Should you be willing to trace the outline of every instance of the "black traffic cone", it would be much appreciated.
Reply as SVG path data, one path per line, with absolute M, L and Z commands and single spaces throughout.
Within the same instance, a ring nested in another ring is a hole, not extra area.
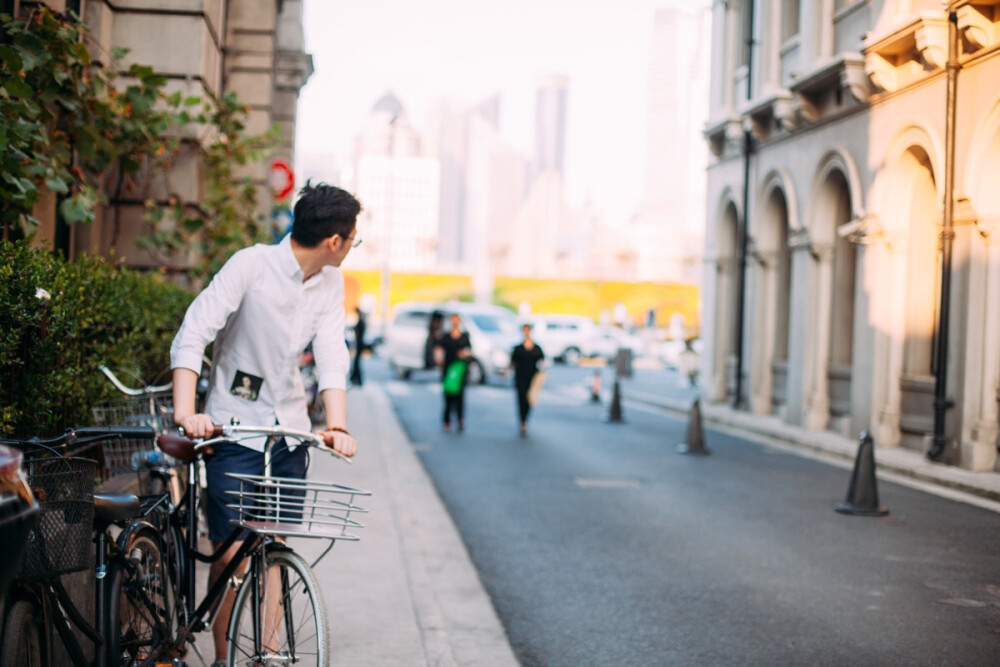
M 700 408 L 700 399 L 695 398 L 690 410 L 688 427 L 685 442 L 677 445 L 677 452 L 682 454 L 701 455 L 706 456 L 712 453 L 705 447 Z
M 880 506 L 877 488 L 876 470 L 873 438 L 866 432 L 862 432 L 852 476 L 849 487 L 846 500 L 835 505 L 835 510 L 841 513 L 862 516 L 886 516 L 890 510 Z
M 611 423 L 619 423 L 623 422 L 619 382 L 616 377 L 613 387 L 613 394 L 607 421 Z

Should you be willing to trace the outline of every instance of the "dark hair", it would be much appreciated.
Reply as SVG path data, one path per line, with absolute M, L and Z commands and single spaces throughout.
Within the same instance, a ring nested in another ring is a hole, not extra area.
M 303 246 L 311 248 L 316 246 L 325 239 L 337 234 L 346 240 L 354 230 L 357 218 L 362 208 L 360 202 L 350 193 L 340 188 L 323 183 L 313 185 L 307 180 L 294 207 L 293 223 L 291 233 L 292 239 Z

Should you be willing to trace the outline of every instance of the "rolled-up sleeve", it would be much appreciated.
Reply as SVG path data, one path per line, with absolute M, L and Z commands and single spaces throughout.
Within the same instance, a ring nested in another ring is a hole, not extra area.
M 318 392 L 328 389 L 346 389 L 346 379 L 350 364 L 350 358 L 345 341 L 344 284 L 342 275 L 338 272 L 334 281 L 333 292 L 327 302 L 328 306 L 320 316 L 317 331 L 312 342 L 317 371 Z
M 223 327 L 231 314 L 239 307 L 253 274 L 252 249 L 246 249 L 235 254 L 223 267 L 189 307 L 182 323 L 171 345 L 171 368 L 185 368 L 200 372 L 205 349 Z

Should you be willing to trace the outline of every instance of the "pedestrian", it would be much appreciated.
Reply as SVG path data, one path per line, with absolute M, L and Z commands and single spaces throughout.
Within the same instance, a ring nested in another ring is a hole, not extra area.
M 443 365 L 443 359 L 439 357 L 441 350 L 439 343 L 443 335 L 443 321 L 444 317 L 441 311 L 435 310 L 430 314 L 428 325 L 428 334 L 425 342 L 424 361 L 424 365 L 425 369 L 430 369 Z
M 531 324 L 525 323 L 522 328 L 524 338 L 521 343 L 513 348 L 510 365 L 514 372 L 514 383 L 516 391 L 521 437 L 527 437 L 527 421 L 533 401 L 529 395 L 533 381 L 542 380 L 539 376 L 540 366 L 545 357 L 542 348 L 535 343 L 531 336 Z
M 365 344 L 366 324 L 365 315 L 359 306 L 356 310 L 357 320 L 354 328 L 355 352 L 350 375 L 350 384 L 361 387 L 363 383 L 361 364 L 361 359 L 363 352 L 367 349 Z
M 456 312 L 450 315 L 451 329 L 438 339 L 435 355 L 441 359 L 442 383 L 444 398 L 443 429 L 448 432 L 451 427 L 451 416 L 454 411 L 457 420 L 457 427 L 460 432 L 464 430 L 464 395 L 467 370 L 467 360 L 471 355 L 471 344 L 468 334 L 462 329 L 460 316 Z
M 251 425 L 281 424 L 292 429 L 310 430 L 311 426 L 297 362 L 300 353 L 311 343 L 316 365 L 316 376 L 325 411 L 325 427 L 318 432 L 335 451 L 350 458 L 358 446 L 346 427 L 346 381 L 350 359 L 345 343 L 344 281 L 339 268 L 352 247 L 359 245 L 355 224 L 362 205 L 351 194 L 332 185 L 307 183 L 295 205 L 293 230 L 276 245 L 254 245 L 233 255 L 189 307 L 170 349 L 173 378 L 174 419 L 190 438 L 210 437 L 214 424 L 230 423 L 234 418 Z M 232 531 L 236 514 L 229 493 L 238 483 L 224 473 L 264 474 L 263 442 L 223 443 L 214 446 L 214 456 L 208 459 L 206 507 L 210 539 L 217 551 Z M 308 447 L 289 449 L 283 440 L 272 449 L 272 473 L 277 476 L 305 478 Z M 234 600 L 230 591 L 213 625 L 215 666 L 226 664 L 227 646 L 226 631 Z M 204 349 L 214 341 L 210 384 L 203 414 L 195 411 L 195 395 Z M 238 540 L 210 568 L 210 589 L 241 546 Z

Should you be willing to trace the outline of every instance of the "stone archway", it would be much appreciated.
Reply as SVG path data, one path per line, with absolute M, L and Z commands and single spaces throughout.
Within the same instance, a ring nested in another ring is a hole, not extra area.
M 939 295 L 940 265 L 938 236 L 941 214 L 935 162 L 928 151 L 927 134 L 916 128 L 910 128 L 902 134 L 878 184 L 882 197 L 878 207 L 886 241 L 886 255 L 882 260 L 883 276 L 880 301 L 884 306 L 882 330 L 877 333 L 876 359 L 882 358 L 874 378 L 881 405 L 879 416 L 879 441 L 885 445 L 900 444 L 919 451 L 925 450 L 923 439 L 933 431 L 934 367 L 933 353 Z
M 756 413 L 780 412 L 787 401 L 791 280 L 791 254 L 789 244 L 789 206 L 785 191 L 781 185 L 773 182 L 765 191 L 758 218 L 757 229 L 751 261 L 755 263 L 753 296 L 754 330 L 753 343 L 751 409 Z
M 1000 431 L 1000 310 L 997 306 L 1000 301 L 1000 187 L 996 187 L 1000 180 L 1000 102 L 988 113 L 973 135 L 966 174 L 970 208 L 975 213 L 977 234 L 973 235 L 971 253 L 969 301 L 965 358 L 965 390 L 967 398 L 963 406 L 963 429 L 961 459 L 962 466 L 977 471 L 1000 470 L 997 444 Z
M 860 199 L 860 186 L 855 166 L 848 155 L 835 151 L 825 158 L 815 178 L 810 199 L 809 226 L 814 260 L 810 294 L 811 310 L 807 324 L 809 338 L 803 373 L 807 393 L 805 423 L 808 428 L 819 430 L 829 427 L 839 432 L 849 432 L 851 424 L 857 270 L 857 250 L 847 234 L 847 223 L 861 219 L 864 213 L 855 205 Z
M 729 200 L 723 205 L 717 229 L 716 282 L 714 305 L 715 323 L 713 329 L 713 352 L 710 390 L 713 401 L 722 401 L 734 394 L 735 388 L 735 361 L 737 342 L 736 322 L 738 318 L 739 294 L 739 218 L 735 203 Z

